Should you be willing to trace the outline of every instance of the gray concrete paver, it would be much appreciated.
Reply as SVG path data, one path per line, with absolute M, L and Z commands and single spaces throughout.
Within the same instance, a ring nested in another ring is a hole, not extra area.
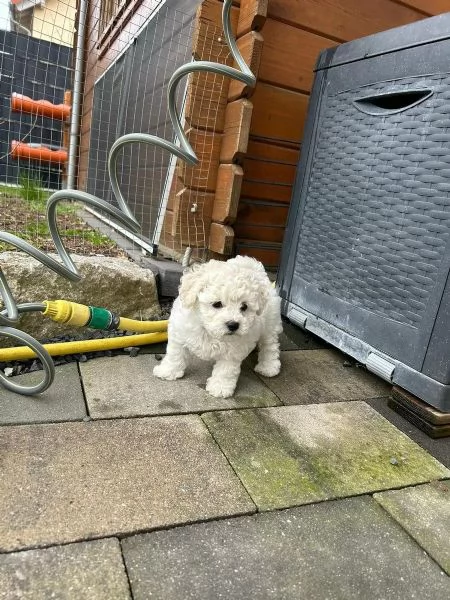
M 194 358 L 183 378 L 175 381 L 165 381 L 154 377 L 152 371 L 157 362 L 154 356 L 144 355 L 133 358 L 122 356 L 100 359 L 82 364 L 81 370 L 89 411 L 92 418 L 104 418 L 138 416 L 200 412 L 217 409 L 275 406 L 281 403 L 276 396 L 249 368 L 244 366 L 240 376 L 235 394 L 232 398 L 214 398 L 205 391 L 206 380 L 211 373 L 212 365 Z
M 11 392 L 0 386 L 0 424 L 11 424 L 41 422 L 57 422 L 83 419 L 87 414 L 79 375 L 76 362 L 56 368 L 55 379 L 51 387 L 41 394 L 34 396 L 25 396 Z M 14 381 L 21 385 L 34 385 L 43 379 L 42 370 L 14 377 Z
M 450 480 L 396 490 L 391 490 L 373 495 L 376 500 L 439 564 L 446 573 L 450 576 Z
M 391 386 L 376 376 L 367 372 L 364 368 L 359 368 L 343 354 L 335 350 L 323 349 L 311 351 L 284 351 L 281 355 L 281 362 L 282 366 L 280 374 L 274 378 L 262 378 L 266 385 L 277 394 L 284 404 L 301 404 L 356 400 L 390 395 Z M 249 362 L 256 360 L 252 356 Z M 345 362 L 351 366 L 344 366 Z
M 0 485 L 2 516 L 0 520 L 0 551 L 8 551 L 101 537 L 254 511 L 253 504 L 199 417 L 194 415 L 136 419 L 0 427 L 0 453 L 2 457 L 2 475 Z
M 0 600 L 49 600 L 53 598 L 60 600 L 130 600 L 129 585 L 122 558 L 120 546 L 117 539 L 105 539 L 48 548 L 24 551 L 0 555 Z
M 132 589 L 134 600 L 209 600 L 219 598 L 238 600 L 300 599 L 329 600 L 434 600 L 448 597 L 450 593 L 450 580 L 422 550 L 370 497 L 358 497 L 234 519 L 201 524 L 136 536 L 121 541 Z

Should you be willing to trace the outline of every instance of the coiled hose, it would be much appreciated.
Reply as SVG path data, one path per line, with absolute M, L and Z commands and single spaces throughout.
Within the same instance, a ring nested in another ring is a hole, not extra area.
M 229 77 L 254 88 L 257 80 L 241 56 L 232 32 L 230 15 L 232 0 L 225 0 L 222 12 L 222 22 L 225 39 L 232 56 L 239 68 L 235 68 L 208 61 L 193 61 L 178 68 L 169 81 L 167 95 L 169 113 L 179 144 L 152 135 L 140 133 L 127 134 L 121 137 L 113 144 L 108 157 L 108 169 L 112 191 L 120 209 L 90 194 L 72 189 L 57 191 L 48 198 L 46 211 L 49 230 L 62 264 L 17 236 L 0 230 L 0 240 L 20 249 L 60 275 L 72 281 L 80 281 L 80 276 L 72 259 L 66 250 L 57 226 L 57 204 L 63 200 L 77 201 L 101 210 L 133 232 L 139 232 L 140 225 L 129 208 L 119 186 L 117 176 L 117 161 L 119 153 L 125 145 L 138 142 L 161 147 L 192 166 L 198 163 L 198 159 L 185 134 L 175 101 L 177 87 L 181 79 L 190 73 L 199 72 L 209 72 Z M 49 353 L 44 346 L 31 336 L 15 328 L 21 313 L 42 311 L 42 303 L 16 304 L 3 272 L 0 266 L 0 292 L 5 308 L 0 313 L 0 335 L 20 342 L 34 351 L 42 363 L 44 370 L 44 380 L 34 386 L 24 386 L 13 382 L 0 371 L 0 381 L 4 387 L 11 391 L 26 395 L 32 395 L 45 391 L 53 383 L 55 372 L 54 365 Z

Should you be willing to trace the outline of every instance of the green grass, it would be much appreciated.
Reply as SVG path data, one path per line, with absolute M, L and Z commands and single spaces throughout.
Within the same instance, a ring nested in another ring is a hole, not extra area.
M 0 199 L 3 198 L 16 198 L 20 196 L 19 191 L 17 186 L 9 186 L 0 184 Z
M 9 186 L 0 184 L 0 197 L 7 198 L 22 198 L 27 204 L 30 210 L 34 213 L 45 215 L 47 201 L 53 192 L 47 191 L 41 188 L 37 188 L 34 181 L 27 178 L 23 178 L 23 185 L 15 186 Z M 58 205 L 57 210 L 58 214 L 67 215 L 76 215 L 81 208 L 80 204 L 71 200 L 63 200 Z
M 19 185 L 18 190 L 20 197 L 30 204 L 30 206 L 33 210 L 40 211 L 44 209 L 49 195 L 49 193 L 42 189 L 42 182 L 38 176 L 32 172 L 21 172 L 19 175 Z
M 95 230 L 78 229 L 65 229 L 62 233 L 63 236 L 70 237 L 79 237 L 95 246 L 104 246 L 105 244 L 109 244 L 114 245 L 114 243 L 109 237 L 102 234 Z

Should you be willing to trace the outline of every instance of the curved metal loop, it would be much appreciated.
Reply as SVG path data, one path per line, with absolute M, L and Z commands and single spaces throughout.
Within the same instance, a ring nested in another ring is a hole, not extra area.
M 9 327 L 0 327 L 0 335 L 21 342 L 30 348 L 36 353 L 42 364 L 44 369 L 44 378 L 40 383 L 29 386 L 20 385 L 7 378 L 0 370 L 0 381 L 4 387 L 10 391 L 24 395 L 34 395 L 42 392 L 49 388 L 53 382 L 55 375 L 55 368 L 51 357 L 47 350 L 35 339 L 25 332 Z
M 157 146 L 170 152 L 191 165 L 198 164 L 198 159 L 184 131 L 183 126 L 176 102 L 176 93 L 179 82 L 187 75 L 196 72 L 209 72 L 232 78 L 252 87 L 256 86 L 256 78 L 242 57 L 232 32 L 231 19 L 232 0 L 225 0 L 222 11 L 222 22 L 225 39 L 230 50 L 232 57 L 239 67 L 238 69 L 225 65 L 208 61 L 194 61 L 181 66 L 174 72 L 168 84 L 167 99 L 169 115 L 179 144 L 148 134 L 127 134 L 118 138 L 111 148 L 108 160 L 108 168 L 111 186 L 115 197 L 123 211 L 134 220 L 134 216 L 128 206 L 119 186 L 117 178 L 117 160 L 118 154 L 122 147 L 130 143 L 144 143 Z
M 64 200 L 78 201 L 100 209 L 132 231 L 137 232 L 140 228 L 139 224 L 121 192 L 117 176 L 117 161 L 120 150 L 126 145 L 133 143 L 142 143 L 154 145 L 168 151 L 191 165 L 198 164 L 198 159 L 184 131 L 180 115 L 176 105 L 176 95 L 177 87 L 182 78 L 191 73 L 198 72 L 210 72 L 235 79 L 251 87 L 255 86 L 256 78 L 244 60 L 237 46 L 232 30 L 230 17 L 232 0 L 225 0 L 222 12 L 222 21 L 225 39 L 233 58 L 240 69 L 207 61 L 194 61 L 180 67 L 173 74 L 168 85 L 167 98 L 169 114 L 179 144 L 148 134 L 127 134 L 117 139 L 110 151 L 108 158 L 108 166 L 111 188 L 120 208 L 118 209 L 107 202 L 87 193 L 71 189 L 58 191 L 52 194 L 47 201 L 47 221 L 51 235 L 62 264 L 15 235 L 0 231 L 0 240 L 8 243 L 23 251 L 60 275 L 72 281 L 78 281 L 80 276 L 74 263 L 63 243 L 57 224 L 57 204 Z M 3 272 L 0 267 L 0 294 L 6 308 L 0 312 L 0 335 L 18 340 L 33 349 L 40 358 L 45 370 L 45 379 L 38 385 L 25 387 L 13 383 L 0 372 L 0 381 L 7 389 L 26 395 L 32 395 L 46 390 L 52 383 L 54 376 L 54 366 L 49 354 L 39 342 L 27 334 L 9 326 L 17 324 L 20 312 L 40 311 L 40 304 L 17 305 L 14 299 Z
M 59 273 L 69 279 L 80 278 L 76 266 L 67 251 L 62 240 L 57 224 L 57 204 L 63 200 L 75 200 L 102 210 L 121 223 L 133 231 L 138 231 L 140 227 L 128 207 L 124 204 L 128 214 L 125 214 L 107 202 L 87 193 L 74 190 L 63 190 L 55 192 L 51 195 L 47 202 L 47 220 L 50 232 L 57 251 L 64 264 L 64 267 L 58 263 L 60 269 Z

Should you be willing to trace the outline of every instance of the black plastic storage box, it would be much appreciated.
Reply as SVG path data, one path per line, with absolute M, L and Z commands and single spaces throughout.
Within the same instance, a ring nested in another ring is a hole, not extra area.
M 316 334 L 366 365 L 369 370 L 403 388 L 444 412 L 450 411 L 450 18 L 449 13 L 348 43 L 323 52 L 319 57 L 285 238 L 278 281 L 284 314 L 293 322 Z

